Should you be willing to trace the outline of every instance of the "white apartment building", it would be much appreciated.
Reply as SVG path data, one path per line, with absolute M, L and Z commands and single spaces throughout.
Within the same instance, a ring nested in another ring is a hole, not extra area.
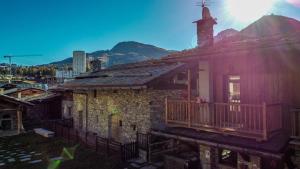
M 76 74 L 85 73 L 87 69 L 86 62 L 87 64 L 86 53 L 83 51 L 73 51 L 73 73 Z

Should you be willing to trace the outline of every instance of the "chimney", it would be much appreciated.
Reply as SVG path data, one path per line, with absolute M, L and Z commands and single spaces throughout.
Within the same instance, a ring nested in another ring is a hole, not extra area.
M 216 20 L 211 16 L 209 8 L 204 5 L 206 4 L 203 4 L 202 9 L 202 19 L 200 19 L 200 20 L 193 22 L 197 24 L 197 41 L 198 47 L 206 47 L 213 46 L 214 40 L 214 32 L 213 28 L 215 24 L 217 24 Z
M 20 99 L 22 98 L 22 93 L 20 92 L 17 93 L 17 98 Z

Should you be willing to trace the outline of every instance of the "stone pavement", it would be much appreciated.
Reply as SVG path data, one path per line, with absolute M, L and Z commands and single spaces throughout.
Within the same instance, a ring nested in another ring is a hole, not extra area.
M 16 163 L 20 163 L 37 164 L 43 162 L 42 155 L 42 153 L 40 152 L 30 151 L 26 151 L 22 146 L 20 143 L 8 144 L 5 141 L 5 136 L 4 138 L 0 138 L 0 167 L 3 166 L 10 164 Z M 61 157 L 56 157 L 49 159 L 52 160 L 61 159 Z

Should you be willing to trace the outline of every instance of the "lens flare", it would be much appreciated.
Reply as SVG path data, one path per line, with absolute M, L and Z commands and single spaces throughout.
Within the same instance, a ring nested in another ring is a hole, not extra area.
M 235 20 L 239 22 L 242 22 L 247 23 L 252 22 L 258 19 L 264 15 L 269 14 L 273 8 L 277 0 L 226 0 L 226 13 Z
M 287 0 L 287 2 L 297 7 L 300 7 L 300 0 Z

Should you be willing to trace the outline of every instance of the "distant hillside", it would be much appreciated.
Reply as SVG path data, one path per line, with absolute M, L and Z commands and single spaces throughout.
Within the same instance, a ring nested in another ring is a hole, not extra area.
M 238 34 L 240 32 L 236 30 L 231 28 L 232 29 L 227 29 L 220 32 L 214 37 L 214 41 L 217 42 L 218 42 L 227 38 L 229 38 Z
M 215 43 L 223 43 L 226 41 L 238 41 L 247 39 L 252 38 L 261 38 L 266 37 L 275 36 L 279 35 L 280 36 L 300 31 L 300 21 L 299 21 L 295 19 L 283 16 L 275 15 L 267 15 L 262 17 L 258 20 L 254 22 L 242 30 L 241 31 L 237 31 L 233 29 L 227 29 L 223 31 L 221 31 L 218 35 L 214 37 Z
M 176 51 L 171 51 L 164 49 L 151 45 L 141 43 L 132 41 L 128 41 L 130 42 L 121 42 L 116 45 L 110 50 L 101 50 L 86 54 L 88 55 L 86 56 L 95 57 L 99 57 L 105 54 L 108 55 L 109 59 L 109 66 L 120 64 L 129 63 L 147 60 L 152 59 L 157 59 L 164 56 Z M 72 59 L 71 57 L 61 61 L 49 63 L 51 64 L 59 66 L 65 65 L 72 64 Z
M 239 32 L 243 35 L 241 36 L 256 37 L 263 37 L 277 35 L 290 33 L 298 31 L 300 31 L 300 21 L 299 21 L 295 19 L 283 16 L 275 15 L 266 15 L 261 18 L 244 29 Z

